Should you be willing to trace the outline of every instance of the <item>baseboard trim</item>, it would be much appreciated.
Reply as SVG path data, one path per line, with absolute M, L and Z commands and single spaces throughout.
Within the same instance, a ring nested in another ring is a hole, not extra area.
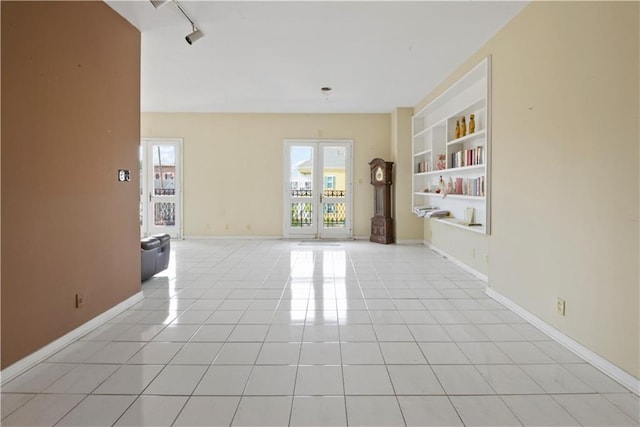
M 395 242 L 398 244 L 414 244 L 412 245 L 419 244 L 423 244 L 423 241 L 419 239 L 414 240 L 410 239 L 400 239 Z
M 421 242 L 430 249 L 440 255 L 449 260 L 455 264 L 459 267 L 466 271 L 485 283 L 488 283 L 488 276 L 474 269 L 468 265 L 452 256 L 446 252 L 426 241 Z
M 240 235 L 226 236 L 206 236 L 192 235 L 188 235 L 183 237 L 184 240 L 281 240 L 284 238 L 281 236 L 244 236 Z
M 546 322 L 498 292 L 488 286 L 484 292 L 493 299 L 508 308 L 512 311 L 555 340 L 569 350 L 585 360 L 604 373 L 637 395 L 640 395 L 640 380 L 615 365 L 577 342 Z
M 80 326 L 11 365 L 0 371 L 0 384 L 4 384 L 37 364 L 43 361 L 76 340 L 97 327 L 121 313 L 144 298 L 142 290 L 117 305 L 88 321 Z

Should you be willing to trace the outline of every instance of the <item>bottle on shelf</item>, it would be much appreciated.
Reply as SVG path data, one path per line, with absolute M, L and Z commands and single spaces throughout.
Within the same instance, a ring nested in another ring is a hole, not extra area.
M 456 121 L 455 134 L 455 139 L 461 138 L 460 137 L 460 125 L 459 120 Z
M 443 176 L 440 176 L 438 186 L 435 192 L 435 193 L 439 194 L 444 192 L 446 188 L 446 186 L 442 177 Z
M 471 134 L 475 132 L 475 118 L 474 114 L 472 114 L 470 115 L 469 126 L 469 134 Z
M 460 137 L 466 136 L 466 132 L 467 130 L 466 125 L 465 118 L 464 115 L 461 119 L 460 132 Z

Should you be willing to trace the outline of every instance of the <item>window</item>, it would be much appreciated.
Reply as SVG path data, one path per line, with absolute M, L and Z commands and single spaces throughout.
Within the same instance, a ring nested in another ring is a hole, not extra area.
M 336 177 L 334 176 L 325 176 L 324 179 L 324 188 L 327 189 L 335 189 L 335 185 Z

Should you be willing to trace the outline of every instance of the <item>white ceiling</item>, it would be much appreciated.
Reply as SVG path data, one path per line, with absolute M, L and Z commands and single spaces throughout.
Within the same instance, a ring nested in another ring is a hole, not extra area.
M 259 2 L 237 1 L 180 1 L 181 5 L 205 34 L 204 38 L 189 46 L 184 38 L 192 28 L 175 6 L 170 3 L 156 10 L 149 1 L 106 1 L 109 5 L 142 31 L 142 110 L 146 112 L 271 112 L 348 113 L 391 112 L 395 107 L 413 106 L 492 36 L 527 4 L 523 1 L 513 2 L 455 1 L 433 2 L 317 1 Z M 327 100 L 320 91 L 323 85 L 334 89 Z

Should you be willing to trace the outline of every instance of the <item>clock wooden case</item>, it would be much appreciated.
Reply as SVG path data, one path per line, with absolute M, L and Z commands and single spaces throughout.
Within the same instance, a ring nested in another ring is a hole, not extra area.
M 388 162 L 376 157 L 369 163 L 371 170 L 371 183 L 374 187 L 374 215 L 371 219 L 371 230 L 370 241 L 385 244 L 394 243 L 394 233 L 393 220 L 391 216 L 391 196 L 392 174 L 393 162 Z

